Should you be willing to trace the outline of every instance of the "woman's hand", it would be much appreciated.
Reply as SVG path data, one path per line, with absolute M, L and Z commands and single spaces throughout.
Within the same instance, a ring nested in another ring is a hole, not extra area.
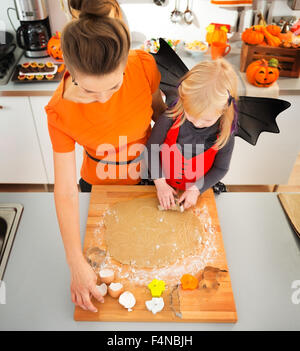
M 171 208 L 171 206 L 175 206 L 175 201 L 174 197 L 177 193 L 175 189 L 174 189 L 169 185 L 167 183 L 165 179 L 166 178 L 155 179 L 154 182 L 157 190 L 157 194 L 160 204 L 163 208 L 167 210 Z
M 198 188 L 194 185 L 184 192 L 180 198 L 179 201 L 180 205 L 183 201 L 184 203 L 184 208 L 187 209 L 191 207 L 191 206 L 195 206 L 197 203 L 198 198 L 200 194 L 200 192 Z
M 76 305 L 81 307 L 82 309 L 87 310 L 94 312 L 98 312 L 96 308 L 91 301 L 91 297 L 94 296 L 98 301 L 103 303 L 104 299 L 96 287 L 97 282 L 97 278 L 96 274 L 91 267 L 83 257 L 82 259 L 75 263 L 70 264 L 71 276 L 71 290 L 72 302 Z

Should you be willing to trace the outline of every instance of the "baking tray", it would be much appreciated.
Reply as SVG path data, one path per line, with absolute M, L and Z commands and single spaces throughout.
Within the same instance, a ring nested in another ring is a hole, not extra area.
M 12 82 L 20 84 L 30 84 L 48 82 L 46 83 L 53 82 L 60 82 L 63 77 L 65 70 L 58 72 L 60 67 L 63 64 L 55 64 L 58 66 L 58 70 L 55 76 L 52 80 L 48 80 L 45 76 L 43 80 L 38 80 L 34 78 L 33 80 L 26 80 L 28 79 L 22 80 L 22 81 L 18 79 L 19 73 L 21 69 L 21 65 L 20 64 L 16 65 L 16 66 L 11 79 Z

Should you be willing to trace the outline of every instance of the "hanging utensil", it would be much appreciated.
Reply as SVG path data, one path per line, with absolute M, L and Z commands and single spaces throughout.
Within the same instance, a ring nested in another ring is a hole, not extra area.
M 272 17 L 274 5 L 274 0 L 267 0 L 266 9 L 264 18 L 265 18 L 267 24 L 271 24 L 272 22 Z
M 163 6 L 165 4 L 166 0 L 153 0 L 154 3 L 159 6 Z
M 256 20 L 258 7 L 258 0 L 253 0 L 252 7 L 252 13 L 251 26 L 255 25 L 256 24 Z
M 175 0 L 175 8 L 172 12 L 170 17 L 172 22 L 175 23 L 179 23 L 182 19 L 182 15 L 183 15 L 181 11 L 178 10 L 178 4 L 179 0 Z
M 191 10 L 189 4 L 190 6 L 190 0 L 187 0 L 187 7 L 184 13 L 184 18 L 185 22 L 189 25 L 193 23 L 194 17 L 193 12 Z

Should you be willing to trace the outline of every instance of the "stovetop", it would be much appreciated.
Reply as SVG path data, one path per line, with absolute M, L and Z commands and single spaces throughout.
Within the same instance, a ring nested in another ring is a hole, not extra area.
M 9 81 L 10 77 L 11 77 L 16 65 L 18 63 L 24 52 L 24 50 L 23 50 L 18 47 L 17 47 L 14 52 L 8 55 L 1 59 L 0 57 L 0 85 L 6 85 Z

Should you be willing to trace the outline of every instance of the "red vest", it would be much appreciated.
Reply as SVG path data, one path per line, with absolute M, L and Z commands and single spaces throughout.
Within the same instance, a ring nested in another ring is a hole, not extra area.
M 162 166 L 167 183 L 174 188 L 181 190 L 185 190 L 208 172 L 211 168 L 214 162 L 215 157 L 218 151 L 212 147 L 204 152 L 189 159 L 186 159 L 177 145 L 177 141 L 180 128 L 180 118 L 179 116 L 168 132 L 163 145 L 162 145 L 160 154 Z

